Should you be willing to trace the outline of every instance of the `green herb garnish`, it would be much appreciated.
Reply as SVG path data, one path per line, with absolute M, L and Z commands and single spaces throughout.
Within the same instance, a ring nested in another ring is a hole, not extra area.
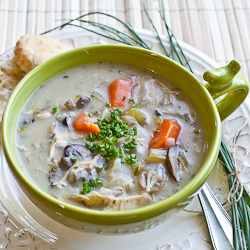
M 52 109 L 52 113 L 56 113 L 57 111 L 57 107 L 53 107 Z
M 97 178 L 95 179 L 91 179 L 90 181 L 90 185 L 85 181 L 82 183 L 83 189 L 81 193 L 82 194 L 88 193 L 92 191 L 97 185 L 99 185 L 103 186 L 103 183 L 101 178 Z
M 76 158 L 70 158 L 73 162 L 77 162 L 78 159 Z
M 124 101 L 126 98 L 126 96 L 124 96 L 123 99 Z
M 136 177 L 139 167 L 138 165 L 134 173 L 134 177 L 135 175 Z
M 103 186 L 103 182 L 101 178 L 95 178 L 97 179 L 92 179 L 90 180 L 92 185 L 94 186 L 92 187 L 97 187 L 95 186 L 99 185 Z
M 93 117 L 93 116 L 90 112 L 88 115 L 89 117 Z
M 198 128 L 195 128 L 194 131 L 194 133 L 198 134 L 200 131 Z
M 109 107 L 111 107 L 111 103 L 110 102 L 106 102 L 106 106 Z
M 132 108 L 136 108 L 138 107 L 134 104 L 132 104 L 131 106 Z
M 84 122 L 85 126 L 87 126 L 87 122 L 85 120 Z
M 92 186 L 88 186 L 88 184 L 86 181 L 82 183 L 83 189 L 81 193 L 82 194 L 88 193 L 92 191 L 94 188 Z
M 106 118 L 102 119 L 97 119 L 96 123 L 100 129 L 100 134 L 93 134 L 91 133 L 85 137 L 88 140 L 94 143 L 86 142 L 86 147 L 88 147 L 94 155 L 100 154 L 105 157 L 109 160 L 116 158 L 122 158 L 122 163 L 127 162 L 123 158 L 125 157 L 121 154 L 120 149 L 115 145 L 118 141 L 118 138 L 125 136 L 129 136 L 124 143 L 124 149 L 125 153 L 129 154 L 131 150 L 137 147 L 136 137 L 137 133 L 137 129 L 135 126 L 132 130 L 126 123 L 124 123 L 120 118 L 122 114 L 122 111 L 117 108 L 110 112 L 111 119 L 110 120 Z M 137 161 L 134 159 L 130 159 L 133 161 L 127 161 L 133 164 Z M 97 139 L 101 140 L 103 142 L 93 142 Z M 128 142 L 128 141 L 132 136 L 132 141 Z
M 91 96 L 91 97 L 95 97 L 92 93 Z

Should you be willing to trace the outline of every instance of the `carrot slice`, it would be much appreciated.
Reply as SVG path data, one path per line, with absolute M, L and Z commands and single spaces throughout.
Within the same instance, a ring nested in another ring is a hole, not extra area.
M 159 130 L 154 133 L 154 137 L 152 139 L 149 144 L 149 148 L 163 148 L 165 147 L 165 143 L 168 138 L 174 138 L 175 140 L 176 141 L 179 135 L 181 128 L 181 127 L 177 122 L 173 120 L 169 120 L 165 119 L 161 125 L 160 124 Z
M 133 80 L 131 79 L 118 79 L 111 83 L 109 87 L 109 98 L 110 102 L 113 107 L 125 107 L 131 97 L 131 90 L 133 82 Z
M 74 120 L 74 124 L 73 125 L 75 130 L 84 132 L 95 133 L 100 133 L 100 131 L 99 127 L 95 124 L 94 123 L 93 119 L 89 117 L 86 113 L 82 113 Z

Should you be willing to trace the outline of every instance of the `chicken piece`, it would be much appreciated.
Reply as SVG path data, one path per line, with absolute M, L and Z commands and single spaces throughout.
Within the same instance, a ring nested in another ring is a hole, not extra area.
M 140 176 L 140 180 L 139 181 L 142 187 L 145 188 L 147 193 L 151 193 L 157 191 L 163 186 L 164 182 L 166 179 L 165 169 L 162 164 L 158 164 L 156 168 L 157 169 L 152 169 L 148 171 L 143 171 Z
M 73 168 L 69 173 L 67 176 L 67 179 L 66 179 L 68 183 L 76 183 L 81 177 L 84 181 L 87 180 L 89 174 L 88 173 L 85 169 L 79 169 Z
M 125 164 L 121 164 L 121 160 L 120 158 L 116 158 L 110 168 L 107 174 L 107 177 L 108 179 L 106 183 L 106 187 L 112 189 L 118 186 L 121 187 L 128 193 L 131 191 L 131 187 L 134 186 L 133 179 L 134 181 L 133 174 L 133 173 L 131 169 L 131 166 Z
M 137 208 L 148 205 L 152 202 L 152 198 L 146 193 L 141 194 L 143 195 L 137 195 L 121 198 L 109 203 L 109 205 L 103 210 L 110 211 L 120 211 L 136 209 Z
M 59 181 L 58 182 L 53 184 L 53 185 L 58 187 L 59 188 L 67 186 L 68 183 L 71 183 L 78 180 L 81 177 L 87 179 L 86 175 L 84 175 L 85 171 L 83 170 L 90 170 L 94 168 L 102 168 L 102 166 L 97 164 L 98 161 L 101 156 L 99 155 L 97 155 L 93 160 L 89 161 L 81 161 L 72 166 L 65 174 L 63 178 Z
M 121 211 L 131 209 L 137 208 L 144 205 L 148 204 L 152 199 L 149 195 L 145 193 L 141 195 L 128 196 L 124 197 L 116 197 L 113 195 L 104 194 L 100 192 L 93 191 L 86 195 L 80 195 L 74 194 L 69 197 L 71 199 L 84 205 L 88 207 L 95 208 L 103 206 L 106 206 L 105 210 Z
M 163 93 L 158 86 L 158 85 L 155 81 L 151 80 L 145 80 L 145 81 L 140 90 L 140 94 L 142 97 L 139 107 L 142 105 L 142 106 L 147 103 L 152 104 L 152 108 L 153 106 L 155 107 L 159 106 L 159 105 L 162 101 L 163 97 Z
M 50 58 L 56 55 L 74 48 L 72 45 L 67 44 L 63 44 L 57 40 L 51 37 L 38 35 L 29 35 L 25 34 L 17 43 L 14 52 L 15 55 L 13 59 L 20 67 L 25 73 L 27 73 L 40 64 Z

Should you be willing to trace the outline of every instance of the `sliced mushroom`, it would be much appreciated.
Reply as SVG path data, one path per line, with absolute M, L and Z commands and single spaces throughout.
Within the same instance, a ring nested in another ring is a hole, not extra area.
M 69 125 L 72 119 L 71 116 L 67 115 L 63 120 L 62 123 L 63 125 L 69 127 Z
M 61 164 L 65 165 L 66 166 L 71 167 L 73 165 L 73 161 L 69 158 L 71 157 L 62 157 L 61 160 Z
M 139 181 L 142 187 L 146 189 L 147 185 L 147 172 L 145 171 L 143 171 L 140 176 L 140 177 Z
M 162 114 L 159 110 L 155 109 L 155 113 L 157 117 L 162 116 Z
M 87 147 L 81 144 L 72 144 L 70 145 L 66 147 L 65 146 L 64 152 L 66 156 L 71 156 L 71 155 L 76 157 L 80 156 L 84 157 L 88 156 L 91 152 Z
M 73 171 L 74 171 L 73 173 L 76 175 L 84 170 L 90 170 L 94 168 L 95 168 L 99 169 L 103 167 L 102 166 L 97 164 L 96 162 L 97 162 L 100 156 L 101 155 L 96 155 L 95 158 L 90 161 L 84 161 L 78 162 L 73 166 L 69 169 L 68 169 L 63 178 L 56 183 L 53 183 L 53 185 L 58 187 L 59 188 L 67 186 L 68 180 L 72 180 L 70 176 L 72 172 Z
M 86 106 L 90 101 L 91 101 L 93 100 L 89 97 L 85 96 L 81 97 L 80 97 L 77 102 L 76 104 L 78 108 L 82 108 Z
M 176 181 L 180 181 L 181 179 L 181 177 L 180 176 L 182 171 L 186 171 L 185 170 L 188 165 L 188 163 L 185 155 L 183 151 L 179 145 L 177 144 L 173 146 L 171 146 L 168 150 L 168 151 L 166 159 L 167 168 L 169 172 L 169 173 Z
M 69 110 L 74 110 L 76 106 L 73 101 L 74 100 L 70 99 L 68 100 L 64 103 L 65 107 Z
M 55 164 L 51 163 L 47 165 L 49 166 L 48 178 L 51 184 L 53 185 L 54 181 L 53 179 L 55 179 L 53 178 L 59 174 L 59 167 Z
M 64 152 L 66 157 L 62 157 L 61 159 L 61 163 L 69 167 L 73 166 L 74 162 L 72 159 L 73 158 L 78 160 L 76 161 L 79 161 L 91 155 L 91 151 L 85 146 L 81 144 L 72 144 L 70 145 L 65 147 Z

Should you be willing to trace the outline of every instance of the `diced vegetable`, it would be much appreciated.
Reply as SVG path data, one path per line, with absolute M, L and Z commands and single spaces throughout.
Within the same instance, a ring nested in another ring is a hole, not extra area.
M 68 100 L 64 103 L 65 107 L 69 110 L 74 110 L 76 106 L 73 101 L 74 100 L 70 99 Z
M 166 160 L 167 150 L 159 149 L 150 149 L 150 154 L 147 160 L 153 162 L 164 162 Z
M 20 133 L 29 128 L 26 126 L 24 126 L 18 129 L 19 134 Z
M 149 148 L 163 148 L 165 147 L 165 143 L 168 138 L 174 138 L 175 140 L 176 141 L 179 135 L 181 128 L 181 127 L 177 122 L 173 120 L 169 120 L 165 119 L 159 128 L 159 133 L 157 130 L 154 134 L 154 136 L 152 139 L 149 144 Z
M 109 96 L 110 102 L 113 107 L 125 107 L 131 97 L 131 90 L 133 82 L 133 80 L 131 79 L 118 79 L 111 83 L 109 87 Z M 126 97 L 124 100 L 124 96 Z
M 177 157 L 179 153 L 179 145 L 175 145 L 171 147 L 170 147 L 167 154 L 166 161 L 167 168 L 169 172 L 169 173 L 176 181 L 180 181 L 180 165 L 178 161 Z
M 74 124 L 74 129 L 78 131 L 88 132 L 92 133 L 96 133 L 99 134 L 100 132 L 100 131 L 99 127 L 95 124 L 94 123 L 93 119 L 88 116 L 88 114 L 84 113 L 82 113 L 75 119 Z
M 140 110 L 136 108 L 130 108 L 129 110 L 124 113 L 124 115 L 133 116 L 140 125 L 145 125 L 147 122 L 147 118 L 145 114 Z
M 161 117 L 155 117 L 154 120 L 155 120 L 155 124 L 160 125 L 161 125 L 163 121 Z

